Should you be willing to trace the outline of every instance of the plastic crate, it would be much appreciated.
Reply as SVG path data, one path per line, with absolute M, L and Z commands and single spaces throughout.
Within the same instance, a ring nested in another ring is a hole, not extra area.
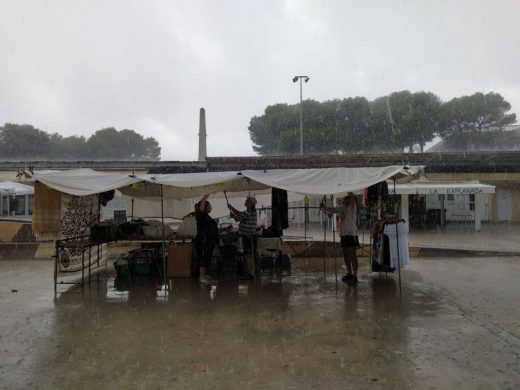
M 150 275 L 154 274 L 155 270 L 154 264 L 148 262 L 144 263 L 134 262 L 135 263 L 131 263 L 131 271 L 133 275 Z
M 130 271 L 128 261 L 124 259 L 119 259 L 114 262 L 114 266 L 117 274 L 117 276 L 128 276 Z

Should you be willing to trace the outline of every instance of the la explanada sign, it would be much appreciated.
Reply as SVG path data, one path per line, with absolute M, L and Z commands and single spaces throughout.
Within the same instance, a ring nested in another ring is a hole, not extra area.
M 448 194 L 482 194 L 484 193 L 483 189 L 479 188 L 447 188 L 445 193 Z M 435 189 L 431 188 L 429 193 L 432 194 L 443 194 L 444 192 L 445 191 L 439 189 Z

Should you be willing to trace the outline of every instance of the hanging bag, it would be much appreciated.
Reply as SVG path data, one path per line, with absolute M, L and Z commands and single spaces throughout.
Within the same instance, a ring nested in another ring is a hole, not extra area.
M 194 213 L 191 213 L 183 217 L 182 223 L 179 226 L 177 230 L 177 236 L 182 237 L 190 238 L 194 238 L 197 234 L 197 222 L 196 217 Z

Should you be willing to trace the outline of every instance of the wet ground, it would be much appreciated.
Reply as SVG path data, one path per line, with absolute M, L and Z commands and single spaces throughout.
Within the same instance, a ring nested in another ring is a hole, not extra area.
M 404 389 L 515 389 L 520 387 L 520 314 L 518 310 L 520 257 L 460 258 L 414 259 L 412 265 L 402 272 L 402 292 L 396 275 L 379 275 L 362 266 L 359 284 L 355 287 L 335 281 L 333 269 L 310 271 L 295 268 L 291 275 L 278 276 L 269 274 L 249 283 L 223 279 L 214 288 L 202 288 L 195 282 L 185 279 L 174 280 L 168 294 L 152 280 L 116 279 L 111 271 L 83 288 L 61 289 L 55 298 L 52 279 L 52 261 L 0 261 L 0 388 L 11 389 L 168 389 L 172 388 L 271 389 L 399 388 Z

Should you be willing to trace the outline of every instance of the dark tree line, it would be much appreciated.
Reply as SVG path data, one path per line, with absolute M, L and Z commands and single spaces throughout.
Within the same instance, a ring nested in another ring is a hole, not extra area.
M 499 93 L 477 93 L 443 102 L 434 93 L 401 91 L 370 101 L 363 97 L 348 98 L 321 102 L 306 99 L 303 103 L 303 141 L 305 154 L 325 154 L 375 152 L 399 152 L 407 148 L 411 152 L 416 144 L 423 152 L 424 145 L 436 136 L 456 138 L 462 147 L 466 139 L 471 140 L 483 133 L 497 132 L 505 126 L 516 122 L 516 115 L 507 113 L 512 107 Z M 300 105 L 276 104 L 266 108 L 263 115 L 253 117 L 250 122 L 249 130 L 254 150 L 262 155 L 299 154 L 300 120 Z
M 82 136 L 73 136 L 65 137 L 57 133 L 49 134 L 30 125 L 6 124 L 0 128 L 0 160 L 34 160 L 38 159 L 53 160 L 132 160 L 155 161 L 160 160 L 161 149 L 157 141 L 151 137 L 146 138 L 132 130 L 124 130 L 118 131 L 112 127 L 99 130 L 87 139 Z

